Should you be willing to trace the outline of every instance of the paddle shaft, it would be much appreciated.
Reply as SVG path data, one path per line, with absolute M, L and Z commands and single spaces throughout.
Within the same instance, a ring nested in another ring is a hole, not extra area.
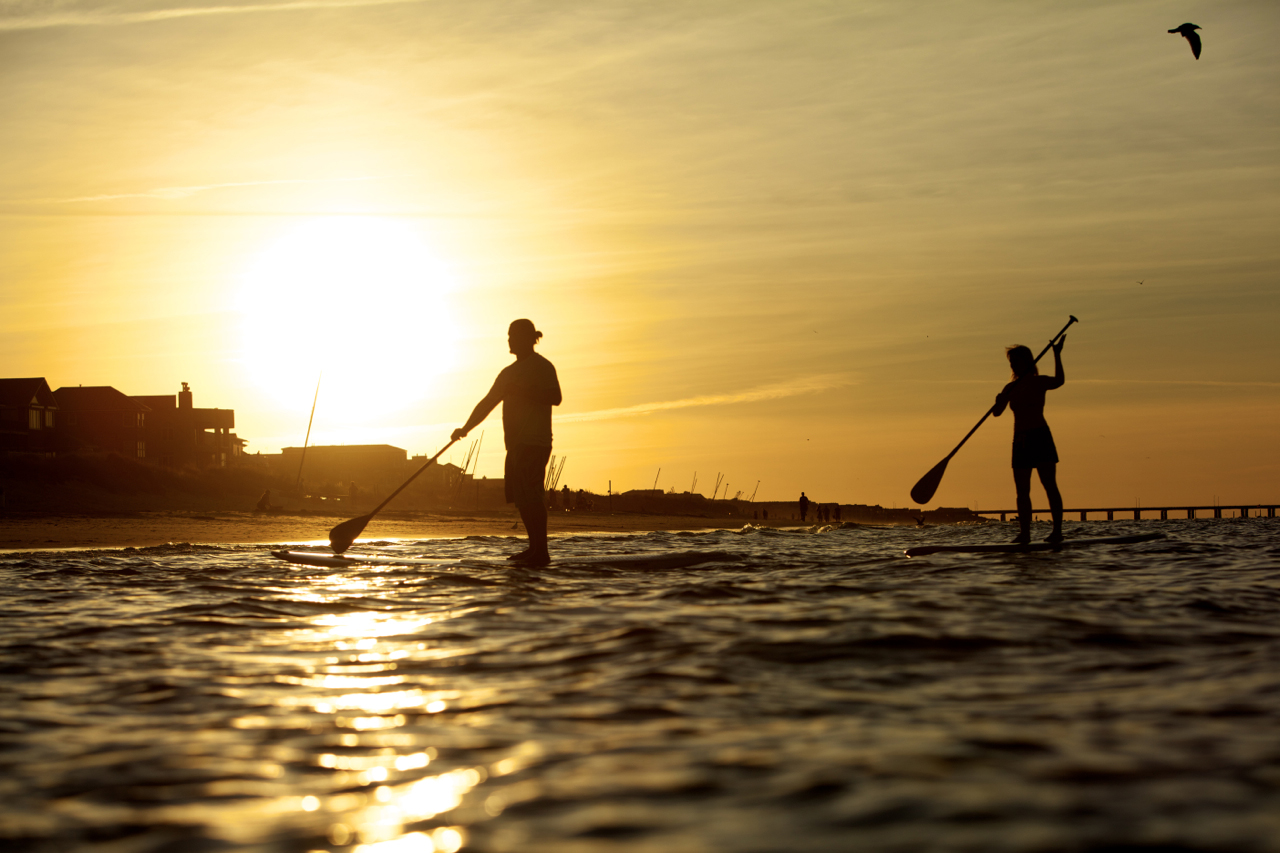
M 994 404 L 946 457 L 947 460 L 953 457 L 993 412 L 994 412 L 995 406 Z M 1049 343 L 1035 358 L 1035 362 L 1038 362 L 1067 330 L 1073 323 L 1077 322 L 1077 318 L 1071 315 L 1069 322 L 1051 339 Z
M 365 515 L 343 522 L 332 529 L 329 535 L 331 548 L 339 555 L 346 551 L 376 514 L 411 483 L 457 441 L 452 440 L 371 512 Z
M 995 408 L 994 404 L 964 437 L 954 449 L 918 481 L 911 491 L 912 499 L 917 503 L 922 505 L 931 501 L 950 460 L 993 412 Z M 1052 338 L 1047 346 L 1036 356 L 1034 361 L 1038 362 L 1067 330 L 1074 323 L 1079 320 L 1072 314 L 1068 323 Z
M 432 457 L 404 483 L 388 496 L 387 498 L 365 517 L 370 518 L 375 515 L 395 497 L 409 485 L 455 443 L 457 439 L 453 439 L 447 444 L 436 454 Z

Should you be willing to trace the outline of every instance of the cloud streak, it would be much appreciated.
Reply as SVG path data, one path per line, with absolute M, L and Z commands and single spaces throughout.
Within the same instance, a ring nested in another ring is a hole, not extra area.
M 28 203 L 55 203 L 62 204 L 100 202 L 127 199 L 144 199 L 177 200 L 189 197 L 203 192 L 220 189 L 265 186 L 326 183 L 341 183 L 383 180 L 379 175 L 360 177 L 324 179 L 280 179 L 257 181 L 229 182 L 213 184 L 158 188 L 137 192 L 63 198 L 36 199 Z
M 427 0 L 296 0 L 296 2 L 236 5 L 203 6 L 188 8 L 159 9 L 142 12 L 93 11 L 74 11 L 0 19 L 0 32 L 67 27 L 123 26 L 194 17 L 272 12 L 414 4 L 421 4 Z
M 556 416 L 556 423 L 575 423 L 650 415 L 659 412 L 700 407 L 730 405 L 779 399 L 827 391 L 855 384 L 853 379 L 844 375 L 828 374 L 768 385 L 733 394 L 707 395 L 676 400 L 645 403 L 630 406 Z
M 1152 385 L 1210 387 L 1247 387 L 1280 388 L 1280 382 L 1266 381 L 1232 381 L 1210 380 L 1169 380 L 1147 379 L 1079 379 L 1070 381 L 1083 384 Z
M 1280 388 L 1280 382 L 1270 381 L 1181 380 L 1145 379 L 1068 378 L 1068 384 L 1164 386 L 1219 387 L 1242 388 L 1256 387 L 1261 388 Z M 999 385 L 1000 381 L 988 379 L 906 379 L 900 381 L 918 384 L 947 385 L 963 384 L 968 385 Z

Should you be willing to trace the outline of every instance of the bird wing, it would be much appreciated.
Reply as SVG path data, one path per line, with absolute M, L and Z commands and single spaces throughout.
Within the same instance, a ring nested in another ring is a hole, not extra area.
M 1184 34 L 1190 44 L 1194 57 L 1198 60 L 1201 53 L 1201 39 L 1195 31 L 1187 31 Z

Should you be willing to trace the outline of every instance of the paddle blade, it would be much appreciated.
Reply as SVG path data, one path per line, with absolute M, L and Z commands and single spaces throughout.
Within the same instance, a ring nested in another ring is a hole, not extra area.
M 931 501 L 945 472 L 950 456 L 948 456 L 939 463 L 921 478 L 912 489 L 910 494 L 913 501 L 921 506 Z
M 330 545 L 335 554 L 342 555 L 362 532 L 372 518 L 372 514 L 342 522 L 333 528 L 329 535 Z

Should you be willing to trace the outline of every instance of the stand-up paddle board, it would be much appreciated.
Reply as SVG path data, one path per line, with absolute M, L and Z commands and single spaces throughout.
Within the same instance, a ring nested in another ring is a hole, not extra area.
M 1139 543 L 1164 538 L 1164 533 L 1149 533 L 1118 536 L 1081 539 L 1066 539 L 1058 543 L 1038 542 L 1023 544 L 1010 543 L 994 544 L 971 544 L 920 546 L 906 549 L 905 554 L 910 557 L 924 556 L 941 553 L 1017 553 L 1047 551 L 1055 551 L 1070 548 Z
M 336 555 L 317 552 L 281 550 L 271 552 L 274 557 L 296 564 L 330 568 L 347 568 L 363 566 L 412 566 L 439 569 L 490 568 L 519 568 L 518 564 L 504 559 L 480 558 L 447 559 L 439 558 L 360 554 Z M 685 568 L 703 563 L 733 560 L 732 556 L 724 552 L 683 551 L 666 553 L 658 552 L 586 556 L 554 555 L 550 567 L 590 566 L 650 570 Z

